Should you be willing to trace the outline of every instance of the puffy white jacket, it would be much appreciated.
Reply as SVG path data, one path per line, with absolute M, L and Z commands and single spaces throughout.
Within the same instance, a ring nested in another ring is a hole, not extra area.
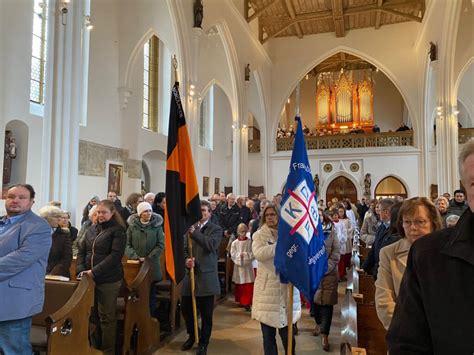
M 255 258 L 258 260 L 258 265 L 257 274 L 254 285 L 254 289 L 252 311 L 252 318 L 262 323 L 278 329 L 286 327 L 288 323 L 287 314 L 287 305 L 288 285 L 280 283 L 279 277 L 275 270 L 274 263 L 275 250 L 277 238 L 277 231 L 271 229 L 264 224 L 253 236 L 252 250 Z M 294 287 L 293 300 L 293 323 L 295 323 L 301 318 L 301 310 L 300 295 L 298 290 Z

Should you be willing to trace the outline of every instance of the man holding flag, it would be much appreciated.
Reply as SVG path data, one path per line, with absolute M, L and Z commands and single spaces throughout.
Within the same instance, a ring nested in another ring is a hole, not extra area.
M 327 270 L 327 259 L 321 222 L 319 218 L 317 200 L 308 159 L 300 117 L 296 116 L 297 128 L 289 172 L 281 205 L 280 214 L 280 222 L 278 228 L 278 238 L 274 260 L 275 268 L 279 275 L 282 283 L 289 283 L 291 293 L 293 284 L 311 303 L 322 278 Z

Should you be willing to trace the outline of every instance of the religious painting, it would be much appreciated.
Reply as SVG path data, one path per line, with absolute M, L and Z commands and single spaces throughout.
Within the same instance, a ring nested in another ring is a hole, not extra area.
M 204 176 L 203 179 L 203 196 L 209 196 L 209 177 Z
M 108 168 L 108 191 L 115 191 L 119 197 L 122 195 L 123 173 L 123 169 L 124 169 L 123 165 L 109 163 Z
M 215 178 L 214 193 L 217 194 L 220 192 L 220 178 L 215 177 L 217 178 Z

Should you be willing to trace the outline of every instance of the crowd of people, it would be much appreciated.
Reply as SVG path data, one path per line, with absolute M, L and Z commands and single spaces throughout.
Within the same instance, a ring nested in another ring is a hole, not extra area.
M 357 235 L 370 252 L 358 271 L 374 276 L 377 316 L 388 331 L 387 342 L 390 354 L 441 353 L 471 353 L 474 349 L 473 328 L 474 268 L 474 139 L 465 144 L 460 156 L 460 173 L 465 190 L 455 190 L 453 196 L 445 194 L 432 201 L 426 197 L 369 199 L 363 198 L 354 204 L 348 199 L 318 202 L 320 219 L 324 234 L 328 267 L 313 300 L 305 300 L 296 289 L 293 295 L 293 324 L 288 324 L 286 308 L 288 292 L 275 270 L 274 262 L 282 195 L 277 193 L 270 202 L 262 193 L 251 198 L 221 193 L 201 202 L 202 219 L 188 229 L 193 255 L 185 244 L 185 267 L 194 271 L 196 304 L 201 318 L 199 340 L 194 331 L 190 273 L 183 280 L 181 307 L 189 337 L 182 345 L 182 350 L 188 350 L 197 342 L 197 355 L 206 354 L 212 331 L 215 296 L 221 293 L 221 282 L 218 273 L 218 261 L 222 252 L 232 260 L 235 302 L 260 323 L 265 355 L 277 354 L 277 331 L 286 350 L 290 326 L 296 335 L 303 308 L 306 303 L 315 321 L 313 335 L 320 336 L 322 349 L 329 352 L 329 338 L 334 306 L 338 301 L 338 283 L 345 280 Z M 29 339 L 32 316 L 40 312 L 44 301 L 44 275 L 69 277 L 73 256 L 77 257 L 76 271 L 78 279 L 86 275 L 95 281 L 95 300 L 91 316 L 90 339 L 93 346 L 107 354 L 115 354 L 117 300 L 123 280 L 122 257 L 143 261 L 146 257 L 153 263 L 154 273 L 150 296 L 150 314 L 156 317 L 157 305 L 155 284 L 163 277 L 160 260 L 165 248 L 163 228 L 166 200 L 165 193 L 133 193 L 128 196 L 123 207 L 114 190 L 109 192 L 106 200 L 94 195 L 84 208 L 82 222 L 79 230 L 71 225 L 69 214 L 56 200 L 39 209 L 39 217 L 31 211 L 35 196 L 34 188 L 26 183 L 8 187 L 5 204 L 7 215 L 0 219 L 0 354 L 31 354 Z M 293 338 L 293 354 L 297 343 Z

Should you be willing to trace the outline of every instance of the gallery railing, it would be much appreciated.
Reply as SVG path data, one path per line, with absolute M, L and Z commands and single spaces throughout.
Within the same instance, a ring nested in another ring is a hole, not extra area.
M 413 135 L 413 130 L 408 131 L 372 133 L 368 134 L 347 134 L 319 136 L 305 136 L 307 150 L 316 149 L 360 148 L 371 147 L 385 147 L 414 146 Z M 474 128 L 460 128 L 458 132 L 458 144 L 465 144 L 469 139 L 474 138 Z M 291 151 L 293 147 L 293 137 L 288 138 L 277 138 L 277 151 Z M 256 153 L 260 152 L 260 140 L 248 140 L 248 153 Z
M 314 150 L 348 148 L 382 147 L 413 146 L 413 131 L 373 133 L 367 134 L 344 134 L 336 135 L 314 136 L 306 136 L 305 138 L 308 151 L 309 150 Z M 293 147 L 293 137 L 288 138 L 281 138 L 277 139 L 277 151 L 291 151 Z

